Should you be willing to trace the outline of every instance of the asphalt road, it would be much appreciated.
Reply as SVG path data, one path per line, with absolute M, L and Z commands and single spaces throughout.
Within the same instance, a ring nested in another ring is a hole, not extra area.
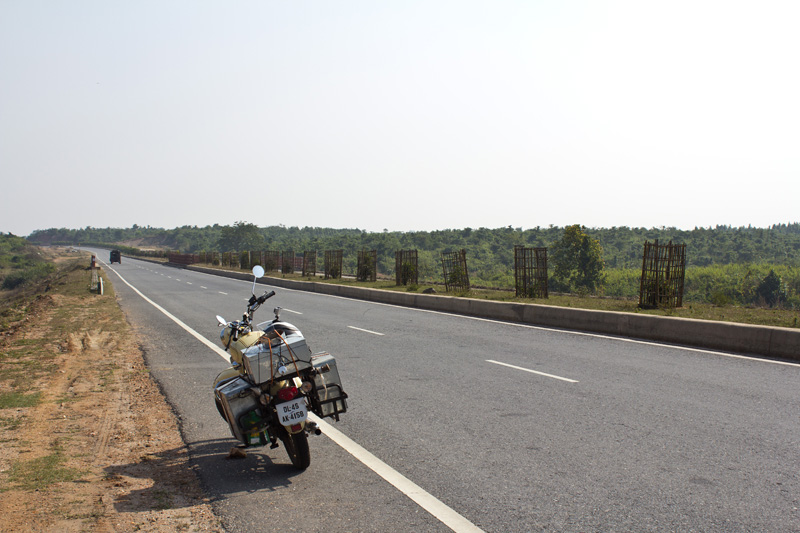
M 387 466 L 382 478 L 358 451 L 350 453 L 325 435 L 310 438 L 312 465 L 305 472 L 294 472 L 283 449 L 253 449 L 246 460 L 227 460 L 227 451 L 236 444 L 214 406 L 211 382 L 228 364 L 214 351 L 156 308 L 154 303 L 218 346 L 217 313 L 229 319 L 240 318 L 251 288 L 249 283 L 122 258 L 124 263 L 105 266 L 124 312 L 138 333 L 151 371 L 176 411 L 197 472 L 229 531 L 448 531 L 452 528 L 386 479 L 396 474 L 413 483 L 412 497 L 434 498 L 459 519 L 487 532 L 540 531 L 800 531 L 800 398 L 800 365 L 731 356 L 725 354 L 435 313 L 258 285 L 257 294 L 273 288 L 278 294 L 258 311 L 257 320 L 270 320 L 272 306 L 283 306 L 282 318 L 299 326 L 314 351 L 328 351 L 335 356 L 349 400 L 349 410 L 334 427 Z M 108 251 L 96 250 L 104 262 Z

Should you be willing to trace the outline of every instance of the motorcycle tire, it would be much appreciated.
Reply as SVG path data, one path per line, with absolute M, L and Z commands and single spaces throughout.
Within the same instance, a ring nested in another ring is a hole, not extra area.
M 285 429 L 281 431 L 281 439 L 293 466 L 299 470 L 305 470 L 310 464 L 310 452 L 307 437 L 305 431 L 295 434 L 289 434 Z

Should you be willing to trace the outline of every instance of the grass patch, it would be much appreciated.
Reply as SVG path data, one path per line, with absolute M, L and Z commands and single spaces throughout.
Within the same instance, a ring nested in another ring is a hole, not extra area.
M 154 500 L 154 504 L 153 508 L 156 510 L 164 510 L 172 508 L 172 499 L 171 494 L 167 491 L 161 489 L 153 490 L 152 495 Z
M 38 346 L 42 342 L 38 339 L 18 339 L 14 341 L 13 345 L 16 346 Z
M 0 393 L 0 409 L 19 408 L 33 407 L 39 404 L 41 400 L 41 392 L 38 392 L 27 394 L 19 392 L 10 392 L 8 393 Z
M 30 388 L 30 384 L 40 376 L 49 372 L 55 371 L 57 367 L 52 361 L 43 361 L 29 358 L 27 359 L 24 358 L 16 360 L 4 360 L 2 366 L 0 366 L 0 381 L 7 383 L 18 393 L 22 393 Z
M 13 464 L 9 472 L 8 480 L 20 489 L 30 491 L 42 490 L 56 483 L 76 481 L 83 474 L 77 469 L 64 467 L 65 457 L 57 451 L 49 455 L 25 461 L 19 461 Z
M 8 429 L 13 431 L 20 427 L 23 421 L 22 417 L 17 418 L 9 417 L 0 417 L 0 427 Z
M 78 395 L 66 393 L 66 394 L 60 396 L 51 401 L 56 405 L 68 403 L 77 401 L 81 399 Z
M 28 267 L 18 271 L 11 272 L 4 276 L 0 287 L 4 290 L 11 290 L 16 289 L 25 285 L 31 284 L 43 279 L 55 272 L 56 268 L 54 264 L 50 263 L 41 263 Z

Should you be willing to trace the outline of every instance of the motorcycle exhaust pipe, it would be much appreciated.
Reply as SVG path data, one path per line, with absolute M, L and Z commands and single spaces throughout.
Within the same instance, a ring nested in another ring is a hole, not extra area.
M 305 429 L 310 434 L 312 433 L 317 436 L 322 434 L 322 432 L 319 428 L 316 423 L 311 421 L 307 421 Z

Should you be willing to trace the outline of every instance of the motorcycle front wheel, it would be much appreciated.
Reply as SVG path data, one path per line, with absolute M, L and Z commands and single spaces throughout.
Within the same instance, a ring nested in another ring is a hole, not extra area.
M 289 434 L 285 429 L 281 429 L 281 439 L 293 466 L 299 470 L 305 470 L 310 464 L 310 452 L 306 432 L 302 431 L 296 434 Z

